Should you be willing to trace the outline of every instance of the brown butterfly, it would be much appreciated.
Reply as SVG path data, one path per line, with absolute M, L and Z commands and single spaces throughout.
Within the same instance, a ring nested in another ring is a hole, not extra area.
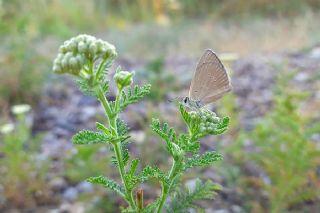
M 192 79 L 188 97 L 183 98 L 182 103 L 191 109 L 198 109 L 221 98 L 222 97 L 232 89 L 229 76 L 221 61 L 217 56 L 212 50 L 207 49 L 200 59 L 197 66 L 193 79 Z

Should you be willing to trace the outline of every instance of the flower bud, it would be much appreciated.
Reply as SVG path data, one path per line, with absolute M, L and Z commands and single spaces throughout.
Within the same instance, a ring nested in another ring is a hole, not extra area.
M 71 57 L 69 60 L 70 67 L 75 69 L 78 68 L 78 63 L 76 57 Z
M 131 73 L 127 71 L 121 71 L 117 72 L 114 76 L 115 81 L 116 81 L 118 89 L 119 88 L 123 88 L 128 86 L 132 84 L 133 80 L 133 75 L 135 74 L 131 72 Z
M 60 65 L 56 64 L 54 64 L 53 67 L 53 72 L 57 73 L 58 74 L 62 74 L 63 72 L 63 71 Z
M 91 54 L 93 55 L 97 53 L 98 49 L 98 47 L 96 43 L 91 43 L 89 46 L 90 55 Z
M 184 156 L 184 152 L 177 144 L 173 143 L 170 144 L 172 145 L 171 148 L 172 146 L 171 152 L 172 150 L 172 155 L 174 159 L 174 160 L 178 161 L 182 159 Z
M 213 118 L 213 123 L 219 123 L 220 122 L 220 118 L 218 117 L 213 117 L 212 120 Z
M 89 61 L 91 65 L 92 64 L 103 59 L 110 61 L 112 61 L 117 55 L 116 51 L 114 46 L 100 39 L 96 39 L 95 37 L 88 35 L 83 34 L 72 38 L 66 41 L 61 45 L 59 49 L 59 53 L 54 61 L 53 67 L 53 71 L 60 74 L 67 73 L 75 75 L 79 75 L 80 72 Z M 126 87 L 133 80 L 129 77 L 127 82 L 122 82 Z M 94 75 L 94 69 L 93 72 L 89 72 Z
M 79 52 L 81 53 L 85 53 L 87 50 L 87 46 L 84 42 L 80 41 L 82 42 L 79 42 L 78 47 Z

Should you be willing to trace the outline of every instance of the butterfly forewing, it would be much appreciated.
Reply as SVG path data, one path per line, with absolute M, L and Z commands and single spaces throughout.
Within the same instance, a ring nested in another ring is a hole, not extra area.
M 211 50 L 206 50 L 200 59 L 190 86 L 189 95 L 190 99 L 196 101 L 201 101 L 202 104 L 207 104 L 212 102 L 222 97 L 223 95 L 231 90 L 231 87 L 229 77 L 223 65 L 215 53 Z

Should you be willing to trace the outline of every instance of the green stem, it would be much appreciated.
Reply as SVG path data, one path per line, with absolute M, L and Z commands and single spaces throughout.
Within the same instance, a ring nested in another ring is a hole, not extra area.
M 130 207 L 135 210 L 136 208 L 132 193 L 132 190 L 129 189 L 128 183 L 125 177 L 125 170 L 124 165 L 122 160 L 120 144 L 117 142 L 112 144 L 116 155 L 116 158 L 121 179 L 125 189 L 126 194 L 126 198 L 129 203 Z M 99 88 L 97 92 L 98 96 L 98 98 L 103 106 L 108 119 L 108 123 L 113 135 L 113 136 L 117 137 L 118 136 L 117 127 L 117 114 L 114 113 L 111 108 L 109 103 L 106 98 L 101 86 L 99 86 Z M 118 94 L 117 97 L 115 107 L 115 111 L 118 111 L 117 107 L 119 104 L 119 100 L 120 96 Z
M 111 118 L 114 117 L 111 107 L 109 103 L 106 98 L 102 88 L 101 87 L 100 85 L 97 92 L 97 94 L 98 98 L 102 105 L 105 111 L 107 119 L 108 124 L 111 129 L 113 134 L 117 133 L 116 132 L 115 130 L 114 132 L 113 125 L 111 123 Z
M 104 59 L 100 64 L 97 70 L 96 75 L 96 80 L 99 80 L 100 74 L 102 73 L 104 64 L 106 63 L 107 59 Z
M 174 160 L 174 161 L 171 168 L 169 175 L 169 184 L 162 183 L 161 185 L 162 187 L 162 191 L 160 199 L 160 202 L 157 211 L 157 213 L 160 213 L 162 209 L 168 195 L 171 189 L 171 187 L 175 179 L 176 175 L 176 171 L 178 167 L 178 162 Z
M 126 193 L 126 197 L 128 201 L 131 208 L 133 209 L 137 208 L 135 206 L 134 198 L 133 200 L 132 190 L 129 190 L 128 184 L 125 177 L 125 172 L 123 163 L 121 159 L 121 153 L 119 143 L 115 143 L 113 146 L 116 154 L 116 158 L 118 163 L 119 172 L 123 183 L 125 188 Z

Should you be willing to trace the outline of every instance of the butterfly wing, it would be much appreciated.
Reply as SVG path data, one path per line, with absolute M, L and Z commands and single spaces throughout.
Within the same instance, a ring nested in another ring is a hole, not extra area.
M 215 53 L 211 50 L 206 50 L 200 59 L 190 86 L 189 95 L 190 99 L 200 101 L 204 104 L 210 103 L 222 97 L 223 95 L 231 90 L 231 86 L 229 77 L 223 65 Z

